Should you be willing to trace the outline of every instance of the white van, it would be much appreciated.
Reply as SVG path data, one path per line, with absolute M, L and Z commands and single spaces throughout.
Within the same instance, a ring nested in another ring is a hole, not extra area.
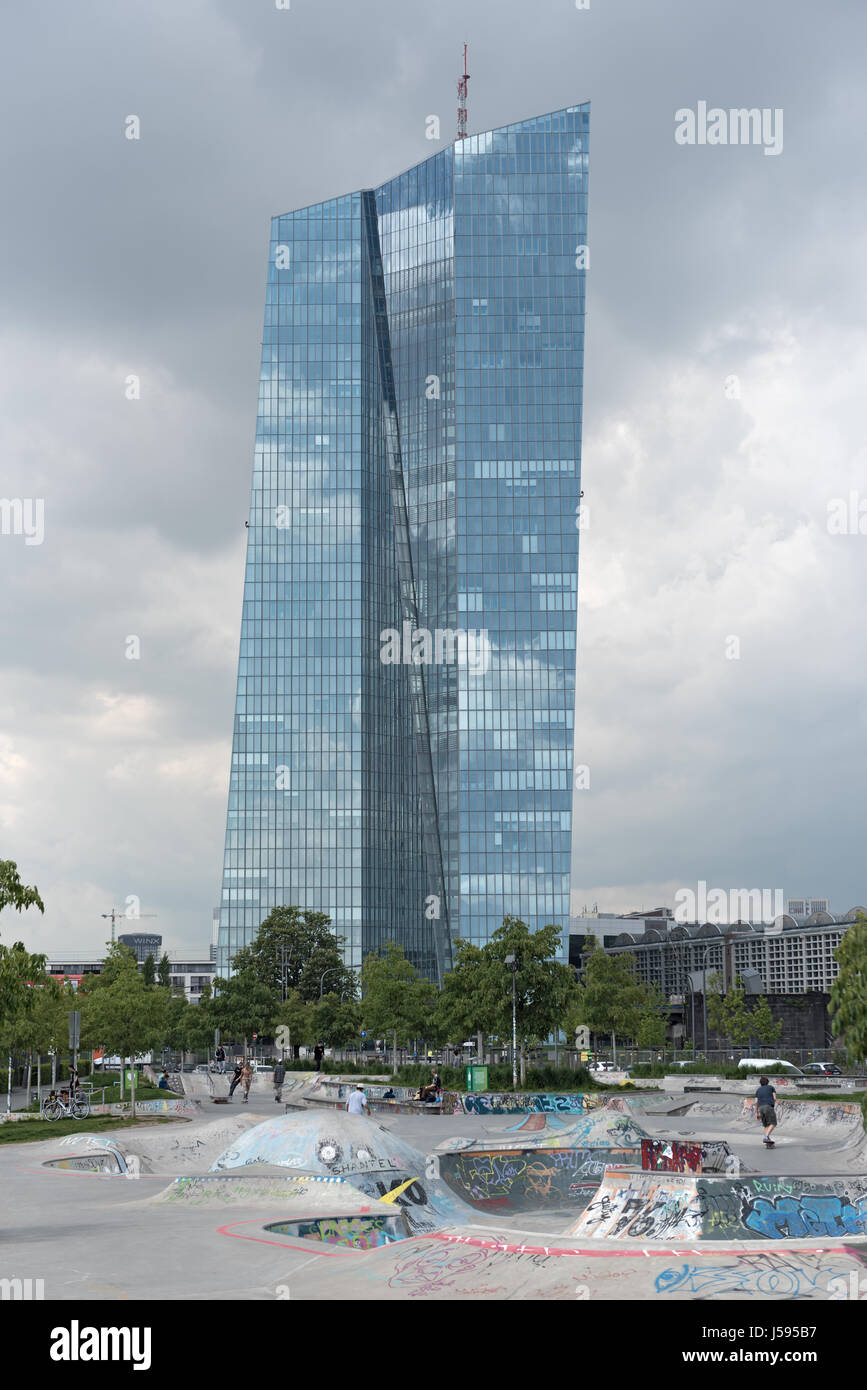
M 738 1063 L 738 1069 L 746 1071 L 763 1073 L 769 1076 L 776 1075 L 787 1075 L 802 1076 L 806 1074 L 791 1063 L 777 1059 L 753 1058 L 741 1058 Z

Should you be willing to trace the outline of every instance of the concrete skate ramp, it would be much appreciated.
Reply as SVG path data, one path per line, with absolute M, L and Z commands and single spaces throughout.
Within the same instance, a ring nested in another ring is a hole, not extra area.
M 248 1170 L 239 1174 L 210 1174 L 175 1178 L 171 1184 L 150 1200 L 151 1204 L 216 1209 L 264 1206 L 275 1213 L 286 1207 L 305 1216 L 326 1213 L 331 1216 L 353 1215 L 379 1210 L 386 1216 L 394 1216 L 394 1206 L 373 1201 L 362 1191 L 343 1179 L 312 1176 L 285 1176 L 278 1174 L 256 1175 Z
M 775 1176 L 730 1178 L 670 1173 L 646 1173 L 628 1169 L 608 1169 L 597 1192 L 569 1233 L 583 1239 L 694 1241 L 698 1240 L 771 1241 L 813 1238 L 840 1240 L 867 1235 L 867 1176 L 793 1178 Z
M 464 1202 L 476 1210 L 494 1213 L 505 1210 L 534 1211 L 551 1208 L 579 1211 L 595 1196 L 607 1163 L 621 1165 L 640 1162 L 640 1149 L 565 1148 L 535 1149 L 470 1150 L 437 1155 L 439 1170 L 448 1187 Z
M 174 1124 L 121 1130 L 114 1134 L 88 1133 L 67 1136 L 53 1145 L 44 1166 L 81 1167 L 65 1160 L 85 1156 L 103 1158 L 104 1166 L 97 1171 L 125 1173 L 161 1173 L 172 1174 L 205 1170 L 230 1142 L 257 1123 L 259 1116 L 243 1114 L 201 1123 L 178 1122 Z
M 373 1120 L 344 1113 L 301 1112 L 262 1122 L 242 1136 L 213 1161 L 211 1172 L 229 1172 L 255 1164 L 266 1164 L 320 1176 L 343 1178 L 373 1201 L 382 1201 L 402 1211 L 412 1233 L 432 1231 L 443 1225 L 466 1220 L 469 1213 L 465 1205 L 457 1200 L 425 1155 Z
M 695 1252 L 655 1250 L 587 1250 L 558 1238 L 556 1244 L 517 1244 L 514 1232 L 473 1235 L 463 1230 L 438 1232 L 435 1237 L 409 1240 L 337 1261 L 321 1261 L 306 1268 L 300 1297 L 319 1300 L 394 1301 L 583 1299 L 621 1301 L 643 1299 L 661 1301 L 752 1300 L 813 1300 L 846 1298 L 864 1277 L 865 1265 L 861 1251 L 842 1245 L 830 1250 L 799 1249 L 747 1252 Z

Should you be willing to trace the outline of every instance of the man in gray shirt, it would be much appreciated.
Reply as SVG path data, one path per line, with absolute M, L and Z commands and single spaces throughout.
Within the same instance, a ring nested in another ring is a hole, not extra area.
M 355 1089 L 351 1092 L 345 1108 L 349 1114 L 362 1114 L 366 1111 L 369 1116 L 370 1111 L 366 1095 L 361 1085 L 357 1085 Z
M 765 1130 L 764 1144 L 767 1148 L 775 1146 L 770 1136 L 777 1123 L 777 1118 L 775 1106 L 776 1100 L 776 1092 L 766 1076 L 762 1076 L 755 1095 L 756 1110 L 759 1119 Z

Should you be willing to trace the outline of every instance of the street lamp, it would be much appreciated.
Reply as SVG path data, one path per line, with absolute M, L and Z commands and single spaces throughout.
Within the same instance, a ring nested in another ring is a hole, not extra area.
M 517 960 L 515 953 L 511 953 L 505 956 L 504 961 L 512 969 L 512 1056 L 513 1088 L 517 1088 L 517 1055 L 516 1032 L 516 982 Z
M 324 978 L 330 973 L 340 973 L 344 967 L 340 967 L 330 967 L 323 972 L 320 979 L 320 1001 L 323 996 L 323 986 Z
M 709 951 L 716 948 L 720 944 L 716 941 L 710 943 L 704 948 L 702 960 L 703 991 L 703 1018 L 704 1052 L 705 1057 L 707 1057 L 708 1045 L 708 1012 L 707 989 L 707 959 Z

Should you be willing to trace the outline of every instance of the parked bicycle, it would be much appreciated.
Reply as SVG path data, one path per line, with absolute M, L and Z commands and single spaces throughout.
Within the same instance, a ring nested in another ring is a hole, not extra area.
M 52 1091 L 42 1104 L 42 1117 L 49 1120 L 58 1120 L 64 1117 L 70 1117 L 81 1120 L 87 1118 L 90 1113 L 90 1105 L 87 1093 L 80 1089 L 71 1092 L 65 1089 L 59 1093 Z

